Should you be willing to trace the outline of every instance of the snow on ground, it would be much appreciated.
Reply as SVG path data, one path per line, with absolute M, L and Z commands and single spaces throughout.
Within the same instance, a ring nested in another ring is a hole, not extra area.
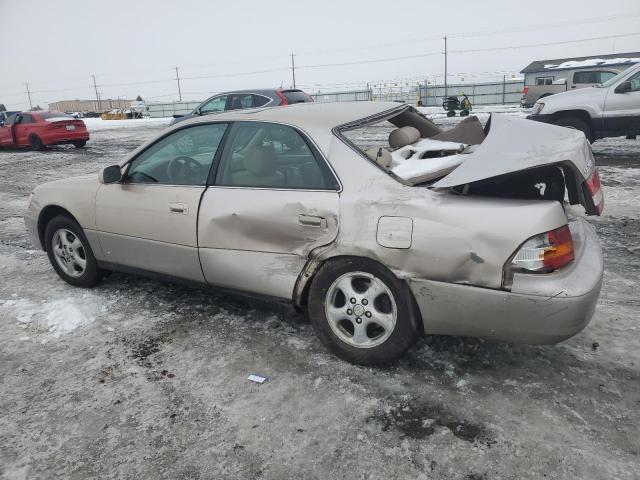
M 104 120 L 100 118 L 82 118 L 90 133 L 96 131 L 108 129 L 118 129 L 140 127 L 168 126 L 173 117 L 169 117 L 167 118 L 130 119 L 124 120 Z
M 93 172 L 116 161 L 164 128 L 163 122 L 127 121 L 121 126 L 106 120 L 107 128 L 96 127 L 86 148 L 58 147 L 42 152 L 0 150 L 0 349 L 0 479 L 123 478 L 328 479 L 332 478 L 455 479 L 636 479 L 640 466 L 640 339 L 638 283 L 640 276 L 640 208 L 635 200 L 640 194 L 640 142 L 618 138 L 595 142 L 594 153 L 602 176 L 606 199 L 605 216 L 592 220 L 602 240 L 606 268 L 603 290 L 592 323 L 577 336 L 555 347 L 500 344 L 457 337 L 426 337 L 393 367 L 372 369 L 347 364 L 328 354 L 315 338 L 307 320 L 286 307 L 115 273 L 91 290 L 73 288 L 56 277 L 45 253 L 33 248 L 26 237 L 22 217 L 30 190 L 44 181 Z M 498 106 L 473 109 L 484 121 L 492 110 L 523 116 L 522 109 Z M 460 120 L 448 119 L 441 108 L 423 109 L 446 129 Z M 246 380 L 251 372 L 270 377 L 262 386 Z M 361 133 L 371 140 L 389 133 L 382 128 Z

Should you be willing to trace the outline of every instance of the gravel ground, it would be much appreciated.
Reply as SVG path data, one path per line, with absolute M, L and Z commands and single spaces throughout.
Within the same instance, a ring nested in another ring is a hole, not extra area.
M 30 247 L 21 218 L 31 189 L 40 182 L 91 172 L 112 163 L 164 127 L 158 122 L 104 124 L 92 121 L 92 139 L 84 150 L 60 147 L 43 152 L 0 151 L 0 479 L 90 478 L 187 479 L 310 479 L 347 478 L 522 479 L 527 478 L 638 479 L 640 468 L 640 343 L 638 284 L 640 268 L 640 141 L 609 138 L 593 145 L 607 197 L 604 217 L 593 220 L 604 246 L 606 269 L 603 291 L 592 323 L 578 336 L 556 346 L 509 345 L 455 337 L 426 337 L 393 367 L 372 369 L 349 365 L 328 354 L 315 338 L 306 319 L 283 306 L 240 299 L 115 273 L 93 290 L 76 289 L 62 282 L 54 273 L 44 253 Z M 266 375 L 270 379 L 260 386 L 246 380 L 250 372 Z M 445 124 L 456 122 L 433 110 L 435 121 Z M 520 116 L 520 109 L 495 107 Z M 484 121 L 490 108 L 478 112 Z

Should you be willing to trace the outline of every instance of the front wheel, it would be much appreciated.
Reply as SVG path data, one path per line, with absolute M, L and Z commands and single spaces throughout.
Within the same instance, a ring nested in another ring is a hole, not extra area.
M 413 316 L 412 303 L 408 287 L 397 279 L 390 271 L 378 263 L 362 258 L 353 257 L 333 261 L 323 266 L 314 279 L 309 294 L 309 313 L 312 325 L 321 342 L 331 351 L 339 357 L 350 362 L 363 365 L 374 365 L 387 364 L 402 355 L 415 342 L 417 331 Z
M 80 226 L 69 217 L 61 215 L 53 218 L 47 225 L 45 231 L 45 245 L 50 262 L 54 269 L 63 280 L 72 285 L 86 288 L 95 286 L 102 278 L 102 272 L 99 267 L 88 242 Z
M 78 141 L 74 141 L 73 144 L 75 148 L 82 148 L 86 145 L 87 141 L 85 140 L 82 140 Z

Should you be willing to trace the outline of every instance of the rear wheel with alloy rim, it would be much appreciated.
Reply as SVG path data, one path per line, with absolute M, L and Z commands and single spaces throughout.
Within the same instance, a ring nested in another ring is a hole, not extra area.
M 48 223 L 45 232 L 45 238 L 47 253 L 51 264 L 61 278 L 74 286 L 91 287 L 98 283 L 102 277 L 102 273 L 80 226 L 68 216 L 57 216 Z
M 312 324 L 319 338 L 333 353 L 350 362 L 366 365 L 372 365 L 388 363 L 400 356 L 411 346 L 417 335 L 410 294 L 405 284 L 401 282 L 384 266 L 363 258 L 351 257 L 331 262 L 323 266 L 314 279 L 309 296 L 309 311 Z

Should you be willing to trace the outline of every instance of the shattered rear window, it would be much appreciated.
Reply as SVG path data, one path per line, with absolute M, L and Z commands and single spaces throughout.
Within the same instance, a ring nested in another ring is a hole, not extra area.
M 343 136 L 357 147 L 364 152 L 370 148 L 389 147 L 388 139 L 390 132 L 398 128 L 386 120 L 385 121 L 366 125 L 348 130 L 343 130 L 341 133 Z

